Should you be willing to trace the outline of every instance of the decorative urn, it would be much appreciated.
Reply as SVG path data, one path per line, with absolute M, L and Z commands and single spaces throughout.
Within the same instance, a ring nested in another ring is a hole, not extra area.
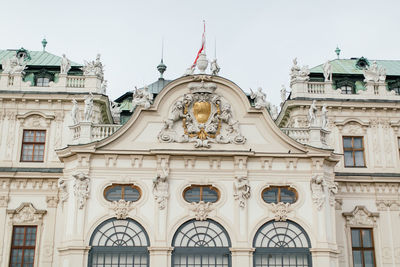
M 197 61 L 197 67 L 202 75 L 203 74 L 204 74 L 206 69 L 208 65 L 208 60 L 205 53 L 204 54 L 204 50 L 199 56 L 198 60 Z

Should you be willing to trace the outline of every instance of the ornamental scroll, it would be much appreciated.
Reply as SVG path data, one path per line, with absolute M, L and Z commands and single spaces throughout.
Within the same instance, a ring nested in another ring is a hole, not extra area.
M 209 148 L 211 143 L 225 143 L 244 144 L 246 139 L 241 133 L 239 127 L 239 122 L 233 118 L 231 105 L 221 96 L 214 93 L 217 87 L 215 83 L 206 83 L 203 81 L 189 84 L 190 93 L 185 95 L 180 99 L 175 102 L 169 115 L 167 120 L 164 121 L 164 126 L 158 136 L 159 141 L 168 143 L 173 142 L 183 143 L 188 142 L 195 143 L 196 148 L 204 147 Z

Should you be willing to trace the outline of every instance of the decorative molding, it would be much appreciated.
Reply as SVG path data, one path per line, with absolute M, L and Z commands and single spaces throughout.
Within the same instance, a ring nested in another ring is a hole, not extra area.
M 79 173 L 72 176 L 75 178 L 74 185 L 74 193 L 78 201 L 78 205 L 79 209 L 83 209 L 87 199 L 89 198 L 90 190 L 90 179 L 86 174 L 82 173 Z
M 143 155 L 130 155 L 131 161 L 131 166 L 134 168 L 141 168 L 143 163 Z
M 69 196 L 68 189 L 67 180 L 62 177 L 58 179 L 58 182 L 59 194 L 62 205 L 65 201 L 67 201 Z
M 286 203 L 281 202 L 277 203 L 272 203 L 270 204 L 272 212 L 276 215 L 274 217 L 275 221 L 286 221 L 288 217 L 287 216 L 290 211 L 290 203 Z
M 9 197 L 8 195 L 1 195 L 0 198 L 0 207 L 8 207 Z
M 126 219 L 130 211 L 133 207 L 133 202 L 129 201 L 125 201 L 124 199 L 120 199 L 119 201 L 113 201 L 112 204 L 112 208 L 115 213 L 116 218 L 119 219 Z
M 196 220 L 203 221 L 207 219 L 209 214 L 213 209 L 213 206 L 211 202 L 204 203 L 206 202 L 202 201 L 199 201 L 201 202 L 195 202 L 191 203 L 190 210 L 195 213 L 194 214 Z
M 251 188 L 249 184 L 248 178 L 245 176 L 237 176 L 235 177 L 234 186 L 234 199 L 239 201 L 239 207 L 243 208 L 246 207 L 246 203 L 247 199 L 249 199 L 251 195 Z
M 8 214 L 13 224 L 32 223 L 32 224 L 37 223 L 41 223 L 43 219 L 43 217 L 46 213 L 46 210 L 38 210 L 34 207 L 32 203 L 23 202 L 17 209 L 9 210 L 7 210 L 7 214 Z
M 323 186 L 323 179 L 322 175 L 314 175 L 311 180 L 310 187 L 312 194 L 312 199 L 314 204 L 316 205 L 318 210 L 321 210 L 323 204 L 325 200 L 325 196 Z
M 46 201 L 48 209 L 49 208 L 56 208 L 58 204 L 59 200 L 60 199 L 56 196 L 46 196 Z
M 368 211 L 366 207 L 364 206 L 356 206 L 352 212 L 344 212 L 341 214 L 345 217 L 347 226 L 372 226 L 370 227 L 376 226 L 377 218 L 379 217 L 379 213 L 375 213 Z
M 31 111 L 21 115 L 17 115 L 16 117 L 20 122 L 23 127 L 49 127 L 51 122 L 51 121 L 55 119 L 55 115 L 47 115 L 39 111 Z M 46 124 L 41 124 L 42 121 L 46 122 L 44 123 Z
M 154 198 L 158 204 L 158 208 L 161 210 L 165 209 L 169 195 L 169 189 L 168 191 L 169 186 L 168 179 L 167 180 L 169 173 L 169 158 L 165 158 L 161 159 L 161 156 L 158 160 L 157 176 L 156 177 L 153 181 L 153 192 Z

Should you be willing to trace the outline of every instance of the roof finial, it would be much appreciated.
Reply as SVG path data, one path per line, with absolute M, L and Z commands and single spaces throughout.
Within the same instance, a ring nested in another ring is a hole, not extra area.
M 337 54 L 337 59 L 339 59 L 340 53 L 341 51 L 339 47 L 337 46 L 335 50 L 336 56 Z
M 159 65 L 158 64 L 157 69 L 160 73 L 160 75 L 159 79 L 164 79 L 163 77 L 163 73 L 166 71 L 167 67 L 163 62 L 163 57 L 164 43 L 164 39 L 162 39 L 162 48 L 161 61 Z
M 46 38 L 43 38 L 42 42 L 41 42 L 43 47 L 43 51 L 45 51 L 46 46 L 48 42 L 47 42 Z

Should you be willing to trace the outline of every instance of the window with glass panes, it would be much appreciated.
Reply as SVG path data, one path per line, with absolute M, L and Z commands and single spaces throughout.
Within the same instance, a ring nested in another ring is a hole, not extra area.
M 44 158 L 45 139 L 46 131 L 44 130 L 24 130 L 23 135 L 21 161 L 34 162 L 43 162 Z
M 345 167 L 365 167 L 364 149 L 363 142 L 363 137 L 343 137 L 344 159 L 344 163 Z
M 343 94 L 354 94 L 354 91 L 352 87 L 347 85 L 340 87 L 342 95 Z
M 133 202 L 138 201 L 141 195 L 141 191 L 140 188 L 134 185 L 130 184 L 113 184 L 105 189 L 104 194 L 105 199 L 112 202 L 113 201 L 118 201 L 121 199 Z
M 292 203 L 296 202 L 297 198 L 297 191 L 294 189 L 287 186 L 272 186 L 267 188 L 262 191 L 262 196 L 263 200 L 267 203 L 277 203 L 281 202 L 286 203 Z
M 214 187 L 210 185 L 192 185 L 184 190 L 183 195 L 184 199 L 188 202 L 201 202 L 199 201 L 208 202 L 214 202 L 218 201 L 219 197 L 219 191 Z
M 374 246 L 372 229 L 366 228 L 352 228 L 351 231 L 352 248 L 353 262 L 353 267 L 375 267 Z
M 11 248 L 10 263 L 9 267 L 34 267 L 35 242 L 36 243 L 37 226 L 14 226 L 13 228 L 12 243 Z
M 50 79 L 46 77 L 41 77 L 37 78 L 36 82 L 36 86 L 46 87 L 49 86 Z

